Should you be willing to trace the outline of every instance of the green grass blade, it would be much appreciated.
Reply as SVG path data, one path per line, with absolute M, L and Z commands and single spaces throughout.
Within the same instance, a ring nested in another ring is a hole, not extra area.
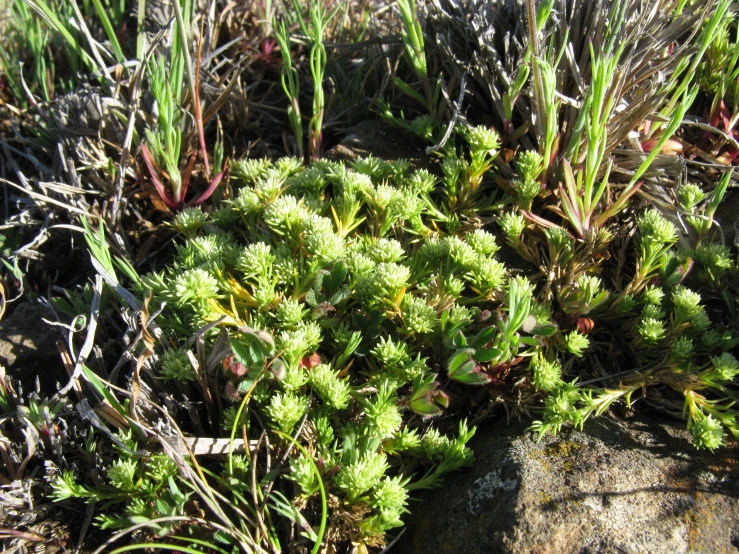
M 189 554 L 202 554 L 202 551 L 197 549 L 180 545 L 173 545 L 153 543 L 140 543 L 138 544 L 134 544 L 121 547 L 111 551 L 110 554 L 116 554 L 138 550 L 154 549 L 161 550 L 166 550 L 178 552 L 185 552 Z
M 55 30 L 60 33 L 63 38 L 69 45 L 83 60 L 89 67 L 93 67 L 94 65 L 88 54 L 83 49 L 66 27 L 59 19 L 54 12 L 44 0 L 24 0 L 30 8 L 35 11 Z
M 145 53 L 144 51 L 145 41 L 145 22 L 146 4 L 146 0 L 138 0 L 137 29 L 137 44 L 136 55 L 137 59 L 143 61 Z
M 116 58 L 119 63 L 123 63 L 126 59 L 124 55 L 117 37 L 107 13 L 100 0 L 92 0 L 93 4 L 104 29 L 113 49 Z
M 128 415 L 125 409 L 116 398 L 108 389 L 97 375 L 90 369 L 83 364 L 82 369 L 85 376 L 89 382 L 101 396 L 111 404 L 111 405 L 122 417 L 127 418 Z

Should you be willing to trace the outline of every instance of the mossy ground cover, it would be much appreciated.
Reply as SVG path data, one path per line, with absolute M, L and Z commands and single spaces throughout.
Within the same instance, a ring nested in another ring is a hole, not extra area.
M 468 443 L 480 421 L 501 416 L 526 418 L 539 436 L 584 423 L 618 403 L 630 406 L 638 400 L 683 417 L 697 447 L 714 450 L 737 438 L 737 254 L 728 222 L 716 220 L 723 201 L 732 194 L 738 46 L 733 8 L 728 2 L 612 2 L 591 10 L 585 2 L 450 3 L 401 1 L 386 7 L 369 3 L 220 5 L 39 2 L 12 2 L 3 65 L 7 209 L 3 240 L 5 301 L 50 302 L 69 339 L 62 349 L 69 380 L 54 390 L 23 390 L 11 372 L 0 379 L 8 541 L 14 546 L 84 545 L 110 551 L 163 548 L 202 552 L 377 552 L 399 532 L 413 491 L 441 485 L 445 473 L 462 470 L 475 460 Z M 368 156 L 337 162 L 325 154 L 353 121 L 375 117 L 426 146 L 423 165 Z M 73 256 L 80 264 L 54 274 L 49 259 Z M 43 521 L 54 521 L 56 531 L 39 532 Z

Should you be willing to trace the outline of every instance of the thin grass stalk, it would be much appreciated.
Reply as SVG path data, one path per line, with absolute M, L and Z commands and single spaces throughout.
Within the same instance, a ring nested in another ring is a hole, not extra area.
M 127 61 L 122 50 L 115 31 L 111 23 L 107 13 L 100 0 L 92 0 L 96 12 L 101 21 L 107 37 L 110 42 L 117 61 L 120 63 Z
M 258 455 L 259 450 L 263 441 L 267 444 L 267 453 L 270 449 L 266 437 L 267 429 L 264 429 L 261 434 L 251 456 L 251 485 L 252 498 L 255 508 L 255 513 L 257 520 L 257 529 L 263 536 L 268 545 L 272 550 L 274 554 L 280 554 L 280 552 L 275 546 L 272 541 L 272 537 L 264 522 L 264 518 L 262 514 L 263 510 L 256 509 L 258 505 L 263 504 L 264 499 L 261 489 L 257 483 L 257 477 Z M 261 542 L 259 535 L 257 535 L 257 541 Z
M 428 74 L 427 60 L 425 54 L 425 44 L 416 6 L 415 0 L 398 0 L 397 5 L 401 13 L 403 23 L 402 34 L 406 55 L 423 89 L 424 97 L 418 94 L 398 77 L 393 77 L 393 81 L 404 93 L 413 98 L 422 105 L 424 105 L 432 117 L 438 117 L 441 108 L 438 104 L 438 98 L 441 82 L 437 83 L 436 89 L 433 93 Z
M 229 442 L 228 458 L 229 466 L 229 473 L 233 473 L 233 450 L 236 431 L 242 416 L 244 408 L 246 407 L 256 387 L 260 380 L 266 373 L 272 365 L 279 357 L 283 353 L 279 353 L 260 371 L 241 402 L 234 418 L 234 423 L 232 427 Z
M 731 0 L 719 0 L 712 15 L 704 27 L 699 40 L 700 44 L 699 50 L 692 57 L 690 64 L 680 84 L 674 92 L 671 98 L 663 110 L 662 114 L 670 115 L 681 96 L 683 98 L 689 87 L 694 81 L 696 71 L 706 51 L 714 39 L 715 39 L 721 23 L 727 16 L 731 4 Z M 652 131 L 652 134 L 662 127 L 657 124 Z M 710 3 L 706 8 L 710 8 Z
M 558 137 L 557 114 L 559 102 L 556 97 L 556 65 L 552 65 L 548 61 L 537 58 L 534 58 L 532 65 L 537 68 L 541 79 L 542 89 L 542 94 L 545 99 L 545 110 L 546 116 L 543 120 L 543 133 L 540 149 L 544 159 L 545 167 L 548 168 L 556 154 L 554 147 Z
M 535 124 L 537 139 L 541 141 L 544 136 L 544 130 L 545 126 L 542 120 L 545 116 L 544 91 L 541 70 L 535 62 L 532 66 L 532 75 L 535 97 Z M 539 44 L 535 0 L 526 0 L 529 49 L 533 59 L 539 58 Z
M 320 154 L 322 139 L 322 127 L 324 112 L 324 101 L 323 81 L 326 65 L 326 52 L 321 40 L 320 42 L 316 42 L 311 49 L 310 60 L 310 68 L 314 83 L 313 108 L 313 114 L 309 124 L 310 131 L 309 144 L 309 157 L 313 160 L 320 158 Z
M 685 90 L 681 101 L 672 113 L 672 116 L 666 126 L 659 140 L 648 156 L 633 175 L 627 187 L 627 189 L 635 184 L 649 167 L 657 156 L 664 145 L 672 136 L 677 130 L 681 124 L 688 110 L 698 95 L 699 89 L 697 84 L 694 84 L 691 90 Z
M 323 80 L 327 61 L 325 47 L 323 43 L 325 30 L 328 24 L 335 16 L 341 7 L 340 3 L 330 14 L 326 13 L 319 0 L 311 0 L 308 7 L 311 25 L 309 29 L 301 13 L 302 9 L 298 0 L 293 0 L 293 6 L 299 22 L 301 30 L 311 43 L 311 48 L 309 58 L 310 69 L 313 80 L 313 112 L 309 124 L 309 137 L 308 154 L 310 159 L 314 160 L 320 158 L 322 127 L 325 105 L 323 86 Z
M 138 0 L 137 15 L 137 37 L 136 56 L 139 61 L 143 63 L 145 51 L 145 45 L 146 37 L 145 26 L 146 4 L 146 0 Z
M 189 554 L 202 554 L 202 551 L 197 549 L 181 545 L 174 545 L 159 543 L 139 543 L 137 544 L 129 545 L 117 548 L 111 551 L 110 554 L 119 554 L 125 552 L 140 550 L 146 550 L 151 548 L 159 550 L 179 551 L 186 552 Z
M 321 500 L 321 521 L 314 546 L 312 550 L 312 554 L 317 554 L 319 553 L 326 527 L 327 517 L 327 501 L 325 489 L 322 478 L 312 458 L 306 449 L 294 439 L 290 436 L 277 430 L 273 430 L 277 435 L 295 445 L 310 463 L 312 469 L 315 474 L 318 481 Z
M 681 124 L 687 111 L 690 107 L 697 96 L 698 92 L 698 86 L 694 85 L 692 89 L 684 93 L 683 99 L 675 109 L 670 120 L 667 124 L 656 145 L 644 161 L 640 164 L 639 168 L 635 171 L 625 189 L 620 194 L 618 199 L 596 218 L 596 227 L 600 227 L 611 217 L 617 214 L 625 208 L 629 200 L 638 190 L 641 185 L 639 181 L 643 175 L 648 169 L 656 158 L 662 147 L 672 136 Z
M 134 532 L 137 530 L 146 528 L 156 523 L 164 523 L 178 521 L 186 522 L 199 521 L 207 525 L 210 525 L 210 523 L 187 516 L 169 516 L 152 519 L 146 522 L 140 523 L 118 532 L 113 535 L 97 549 L 92 554 L 102 554 L 108 546 L 121 538 Z
M 601 169 L 608 141 L 608 126 L 614 107 L 614 100 L 620 88 L 621 77 L 617 71 L 622 51 L 622 47 L 614 54 L 606 53 L 601 56 L 596 56 L 591 48 L 591 59 L 592 81 L 588 106 L 589 122 L 586 126 L 587 148 L 584 176 L 584 190 L 582 196 L 583 224 L 588 227 L 592 215 L 605 190 L 607 183 L 608 171 L 596 190 L 595 183 Z
M 185 0 L 185 8 L 188 14 L 187 26 L 183 15 L 182 10 L 178 0 L 173 3 L 177 22 L 177 27 L 179 30 L 179 42 L 178 46 L 180 51 L 184 57 L 186 74 L 194 107 L 194 115 L 201 148 L 203 156 L 204 169 L 207 180 L 211 178 L 207 150 L 205 142 L 202 116 L 199 93 L 199 78 L 202 37 L 200 37 L 198 52 L 198 61 L 196 69 L 198 73 L 197 79 L 193 73 L 193 64 L 189 49 L 189 40 L 188 36 L 189 30 L 191 7 L 190 0 Z
M 299 100 L 299 79 L 297 71 L 292 65 L 291 48 L 291 41 L 288 29 L 283 20 L 279 25 L 274 25 L 275 29 L 275 37 L 278 43 L 283 61 L 283 66 L 281 76 L 281 82 L 283 90 L 288 99 L 289 103 L 287 110 L 288 117 L 296 139 L 299 157 L 304 159 L 303 134 L 302 121 L 300 113 Z
M 418 78 L 422 81 L 428 81 L 428 74 L 423 35 L 420 23 L 417 16 L 417 12 L 414 0 L 398 0 L 397 5 L 401 12 L 404 25 L 403 28 L 403 36 L 407 53 L 411 61 Z
M 202 468 L 204 473 L 216 481 L 225 488 L 228 489 L 237 501 L 244 505 L 245 509 L 252 513 L 256 519 L 256 510 L 252 503 L 247 500 L 245 496 L 237 490 L 232 487 L 220 476 L 211 471 L 206 468 Z M 256 528 L 257 523 L 246 515 L 243 511 L 236 507 L 236 510 L 246 522 Z
M 174 535 L 169 535 L 168 538 L 170 539 L 186 541 L 201 546 L 206 546 L 212 549 L 212 550 L 221 554 L 232 554 L 208 541 L 197 539 L 193 537 L 189 537 Z
M 186 5 L 185 9 L 188 19 L 186 24 L 180 3 L 181 0 L 178 0 L 172 4 L 175 14 L 175 23 L 172 34 L 172 38 L 170 62 L 170 80 L 174 98 L 178 105 L 182 105 L 184 97 L 183 93 L 184 89 L 185 70 L 190 68 L 189 57 L 189 49 L 187 46 L 187 36 L 182 35 L 183 28 L 187 34 L 189 26 L 191 10 L 190 0 L 184 0 Z
M 213 510 L 213 505 L 220 501 L 229 506 L 229 509 L 233 510 L 240 519 L 240 522 L 244 522 L 256 528 L 258 523 L 252 519 L 241 509 L 237 506 L 225 496 L 216 490 L 213 489 L 214 499 L 203 499 Z M 256 509 L 248 502 L 244 496 L 234 492 L 222 478 L 205 468 L 201 468 L 204 473 L 229 490 L 237 500 L 241 501 L 248 510 L 256 516 Z M 186 480 L 182 483 L 200 495 L 202 494 L 196 485 Z M 248 533 L 242 531 L 242 533 L 248 536 Z
M 108 70 L 106 62 L 103 60 L 99 51 L 99 44 L 93 38 L 90 32 L 84 17 L 81 12 L 77 3 L 76 0 L 71 0 L 71 5 L 78 24 L 81 31 L 87 40 L 89 45 L 93 60 L 97 63 L 97 67 L 102 74 L 106 79 L 110 90 L 112 91 L 112 86 L 113 80 Z
M 202 54 L 202 34 L 198 42 L 198 55 L 196 64 L 195 81 L 193 90 L 194 108 L 194 113 L 200 145 L 203 158 L 204 168 L 206 179 L 212 179 L 208 158 L 208 153 L 205 140 L 200 95 L 200 74 Z
M 0 49 L 0 65 L 11 89 L 15 98 L 21 101 L 25 99 L 26 95 L 21 82 L 24 61 L 21 57 L 25 51 L 30 51 L 31 57 L 35 62 L 34 67 L 34 83 L 30 84 L 32 90 L 40 88 L 43 99 L 48 102 L 53 98 L 53 84 L 48 76 L 46 61 L 45 50 L 47 40 L 41 27 L 40 18 L 34 16 L 29 7 L 23 0 L 14 0 L 10 9 L 10 36 L 7 48 Z
M 261 29 L 262 37 L 270 37 L 273 33 L 273 26 L 272 26 L 274 17 L 273 12 L 273 0 L 257 0 L 256 4 L 259 17 L 258 22 Z
M 217 498 L 224 500 L 223 496 L 212 489 L 208 483 L 202 470 L 186 441 L 182 441 L 197 471 L 197 475 L 180 454 L 178 449 L 170 444 L 164 437 L 158 436 L 160 442 L 169 456 L 178 464 L 184 477 L 189 480 L 189 484 L 196 490 L 201 498 L 229 530 L 229 534 L 240 543 L 243 549 L 246 543 L 258 548 L 252 537 L 247 533 L 239 531 L 227 516 Z M 178 440 L 182 438 L 183 434 L 169 413 L 163 413 L 178 434 Z M 153 430 L 149 430 L 152 434 L 156 435 Z M 238 511 L 235 507 L 230 506 Z
M 709 121 L 712 125 L 717 125 L 721 110 L 722 104 L 724 104 L 728 93 L 733 99 L 733 105 L 731 111 L 731 116 L 726 132 L 731 132 L 736 124 L 739 108 L 739 28 L 737 28 L 737 32 L 732 50 L 729 58 L 721 68 L 721 74 L 718 87 L 712 101 L 710 112 Z M 728 40 L 728 24 L 725 30 L 727 42 Z

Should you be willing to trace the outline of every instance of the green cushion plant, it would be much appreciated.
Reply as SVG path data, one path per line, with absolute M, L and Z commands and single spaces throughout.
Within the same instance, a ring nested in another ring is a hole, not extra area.
M 523 215 L 541 193 L 502 192 L 488 178 L 499 147 L 494 133 L 481 127 L 459 131 L 447 147 L 438 172 L 410 168 L 409 162 L 363 159 L 350 164 L 323 160 L 303 169 L 297 160 L 242 160 L 231 168 L 234 197 L 212 213 L 190 207 L 177 215 L 173 224 L 181 233 L 172 262 L 162 272 L 139 276 L 128 266 L 123 268 L 133 282 L 132 292 L 164 310 L 155 318 L 156 354 L 144 366 L 144 376 L 154 392 L 179 395 L 202 404 L 203 430 L 258 441 L 270 436 L 270 456 L 285 457 L 280 470 L 271 470 L 263 455 L 239 456 L 230 451 L 221 476 L 211 478 L 242 510 L 264 512 L 271 528 L 251 540 L 273 547 L 281 545 L 279 515 L 300 525 L 306 542 L 348 539 L 365 546 L 382 545 L 386 532 L 401 525 L 411 490 L 438 486 L 443 475 L 473 462 L 467 443 L 474 433 L 465 418 L 487 413 L 497 399 L 518 414 L 543 407 L 532 427 L 540 436 L 583 421 L 651 385 L 666 385 L 683 394 L 688 425 L 697 447 L 713 449 L 724 443 L 725 430 L 738 435 L 733 388 L 739 362 L 727 351 L 737 344 L 728 321 L 714 316 L 731 297 L 720 293 L 737 270 L 736 262 L 716 239 L 712 218 L 728 179 L 709 196 L 692 184 L 678 189 L 680 212 L 690 228 L 689 248 L 675 248 L 678 230 L 658 209 L 645 210 L 636 218 L 637 249 L 628 262 L 630 277 L 612 289 L 613 266 L 594 258 L 588 246 L 602 253 L 608 245 L 575 238 L 562 227 L 541 227 Z M 157 454 L 139 454 L 130 434 L 120 459 L 108 468 L 108 487 L 98 491 L 76 483 L 68 472 L 54 483 L 56 497 L 126 501 L 121 512 L 99 519 L 104 527 L 119 527 L 166 515 L 183 516 L 188 494 L 172 472 L 151 473 Z M 617 364 L 639 364 L 612 388 L 599 389 L 577 383 L 580 376 L 593 376 L 593 363 L 601 363 L 608 348 Z M 539 160 L 525 151 L 517 156 L 518 183 L 535 181 Z M 577 259 L 579 277 L 573 283 L 551 268 L 556 263 L 570 268 Z M 512 266 L 497 258 L 500 248 L 515 248 Z M 205 368 L 199 362 L 192 336 L 201 337 Z

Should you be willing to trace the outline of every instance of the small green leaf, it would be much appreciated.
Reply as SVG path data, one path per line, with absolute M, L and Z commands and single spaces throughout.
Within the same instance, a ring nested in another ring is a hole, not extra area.
M 331 273 L 331 290 L 333 291 L 337 290 L 346 277 L 347 271 L 345 265 L 341 262 L 337 262 L 334 266 Z
M 426 102 L 424 98 L 410 86 L 400 79 L 394 76 L 393 80 L 394 84 L 400 89 L 407 95 L 415 100 L 422 105 L 426 105 Z
M 369 316 L 370 314 L 370 318 L 369 320 L 372 327 L 378 327 L 382 322 L 383 318 L 383 314 L 378 310 L 371 310 Z
M 473 359 L 467 358 L 464 362 L 456 366 L 454 370 L 449 373 L 450 378 L 457 380 L 463 380 L 468 375 L 474 373 L 477 365 Z
M 322 291 L 323 285 L 323 281 L 325 276 L 328 275 L 328 271 L 325 270 L 321 270 L 317 272 L 314 283 L 314 290 L 318 292 Z
M 488 375 L 482 372 L 476 371 L 472 371 L 459 375 L 456 379 L 464 384 L 471 385 L 482 385 L 487 384 L 491 381 Z
M 477 351 L 473 356 L 475 360 L 481 363 L 485 363 L 490 362 L 498 358 L 502 355 L 502 350 L 495 348 L 490 348 Z
M 529 346 L 535 347 L 539 347 L 543 346 L 544 342 L 539 339 L 534 337 L 520 337 L 519 339 L 520 343 L 522 343 Z
M 238 340 L 232 337 L 230 340 L 232 350 L 237 361 L 241 363 L 249 369 L 253 368 L 257 364 L 261 365 L 263 358 L 260 347 L 254 348 L 256 342 L 247 346 Z
M 553 324 L 544 324 L 534 327 L 529 333 L 536 336 L 541 336 L 546 337 L 554 335 L 557 331 L 558 327 Z
M 689 257 L 682 263 L 675 257 L 671 257 L 663 266 L 661 273 L 662 273 L 662 285 L 665 287 L 672 287 L 683 282 L 693 265 L 693 260 Z
M 595 307 L 603 302 L 608 298 L 610 294 L 609 291 L 603 291 L 595 297 L 591 303 L 591 306 Z
M 484 384 L 490 381 L 486 373 L 480 372 L 476 362 L 472 358 L 469 350 L 459 352 L 452 357 L 449 363 L 449 377 L 454 380 L 467 384 L 474 385 Z
M 432 416 L 440 414 L 443 408 L 447 408 L 449 404 L 449 399 L 448 395 L 439 389 L 439 383 L 435 381 L 435 375 L 423 375 L 415 378 L 413 382 L 413 392 L 407 404 L 410 409 L 416 413 L 423 416 Z
M 61 311 L 70 316 L 74 317 L 79 313 L 63 298 L 56 297 L 51 299 L 51 303 L 57 310 Z
M 309 289 L 306 294 L 306 295 L 305 299 L 306 303 L 312 307 L 316 307 L 318 303 L 316 298 L 316 294 L 314 289 Z
M 469 341 L 469 346 L 473 348 L 481 348 L 490 342 L 494 337 L 497 332 L 496 328 L 491 326 L 486 328 L 481 331 L 474 337 Z
M 455 332 L 452 338 L 452 344 L 457 348 L 465 348 L 467 345 L 467 341 L 462 331 L 459 330 Z
M 363 314 L 357 313 L 352 316 L 353 323 L 356 327 L 361 330 L 367 330 L 369 327 L 369 321 Z
M 245 335 L 244 339 L 251 345 L 256 343 L 265 356 L 271 354 L 275 348 L 274 340 L 268 332 L 261 330 L 255 330 L 245 326 L 243 327 L 239 327 L 239 331 Z
M 471 358 L 471 351 L 467 350 L 463 350 L 454 354 L 450 359 L 448 364 L 448 368 L 450 375 L 455 373 L 461 365 Z
M 350 290 L 346 287 L 342 287 L 330 297 L 328 301 L 333 306 L 337 305 L 350 296 Z
M 266 355 L 267 354 L 271 354 L 274 349 L 275 345 L 274 340 L 270 334 L 265 331 L 258 330 L 254 332 L 255 338 L 259 341 Z
M 285 370 L 285 364 L 278 358 L 273 360 L 272 364 L 269 366 L 269 370 L 276 380 L 282 380 L 285 376 L 286 371 Z

